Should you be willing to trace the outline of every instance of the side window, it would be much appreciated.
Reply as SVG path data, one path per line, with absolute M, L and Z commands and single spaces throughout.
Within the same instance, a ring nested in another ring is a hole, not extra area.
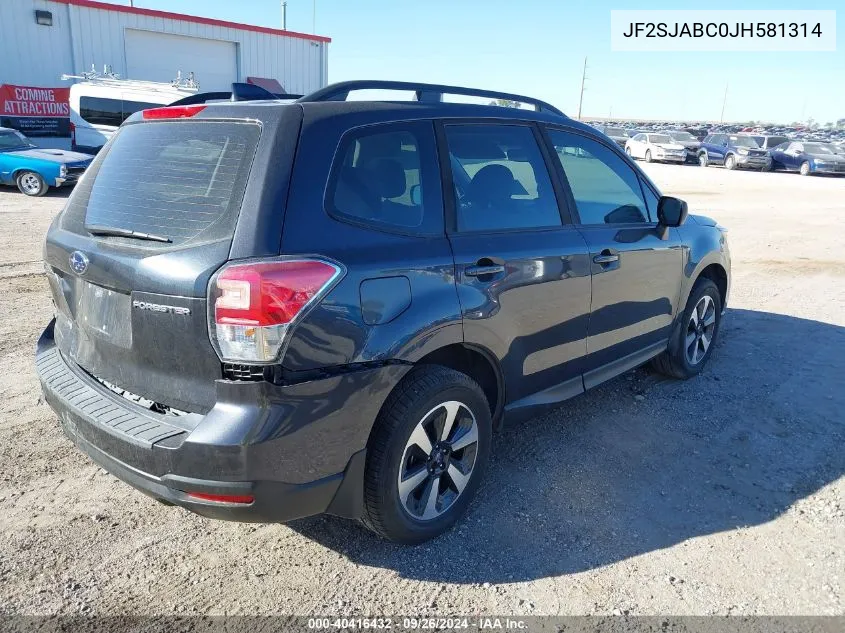
M 558 130 L 549 130 L 550 137 L 574 196 L 581 224 L 608 224 L 648 222 L 648 213 L 637 174 L 614 151 L 598 141 L 575 134 Z
M 122 100 L 122 113 L 121 122 L 125 121 L 130 116 L 136 112 L 142 110 L 161 107 L 161 104 L 157 104 L 127 100 Z
M 123 121 L 122 108 L 122 102 L 118 99 L 114 99 L 82 96 L 80 99 L 80 116 L 87 122 L 92 125 L 107 125 L 116 127 L 120 126 Z
M 331 213 L 388 230 L 428 234 L 443 233 L 443 210 L 432 123 L 391 124 L 364 128 L 344 137 L 335 159 L 326 200 Z
M 562 224 L 557 201 L 545 162 L 531 127 L 516 125 L 465 124 L 445 126 L 446 137 L 455 190 L 457 231 L 490 231 L 514 229 L 527 229 L 558 226 Z

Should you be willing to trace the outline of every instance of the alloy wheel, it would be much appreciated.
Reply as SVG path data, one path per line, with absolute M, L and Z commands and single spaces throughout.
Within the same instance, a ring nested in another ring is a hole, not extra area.
M 41 190 L 41 182 L 37 175 L 31 173 L 27 173 L 22 175 L 19 182 L 21 187 L 27 195 L 36 195 Z
M 463 402 L 449 401 L 440 404 L 429 411 L 414 428 L 405 446 L 400 464 L 398 479 L 398 490 L 401 503 L 405 511 L 415 519 L 425 521 L 436 519 L 449 509 L 465 489 L 473 473 L 478 449 L 479 433 L 477 421 L 471 410 Z
M 698 302 L 692 312 L 686 329 L 685 340 L 685 353 L 687 361 L 694 366 L 700 363 L 706 354 L 712 342 L 716 321 L 716 308 L 715 303 L 711 297 L 705 294 Z

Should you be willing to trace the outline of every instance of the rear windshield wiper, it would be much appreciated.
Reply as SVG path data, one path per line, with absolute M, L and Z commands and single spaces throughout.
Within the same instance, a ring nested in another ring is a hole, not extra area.
M 168 237 L 121 228 L 95 225 L 85 227 L 88 232 L 94 235 L 113 236 L 118 236 L 166 243 L 170 243 L 173 241 Z

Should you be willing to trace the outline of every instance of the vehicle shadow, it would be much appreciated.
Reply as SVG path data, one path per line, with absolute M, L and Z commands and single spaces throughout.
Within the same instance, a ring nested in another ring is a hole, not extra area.
M 332 517 L 319 517 L 290 524 L 293 529 L 359 564 L 392 569 L 403 577 L 452 583 L 515 582 L 579 572 L 672 546 L 692 538 L 772 521 L 796 502 L 845 474 L 844 425 L 845 393 L 840 382 L 845 373 L 845 327 L 776 314 L 730 308 L 723 321 L 720 342 L 704 374 L 687 382 L 668 380 L 645 369 L 636 370 L 571 401 L 554 412 L 521 424 L 508 424 L 494 440 L 493 457 L 483 485 L 467 516 L 450 532 L 422 546 L 405 547 L 389 544 L 351 522 Z
M 68 186 L 64 187 L 51 187 L 44 196 L 50 198 L 67 198 L 71 194 L 73 190 L 73 186 Z

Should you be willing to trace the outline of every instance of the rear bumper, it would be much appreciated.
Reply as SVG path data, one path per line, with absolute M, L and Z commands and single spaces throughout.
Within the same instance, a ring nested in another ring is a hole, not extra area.
M 387 365 L 285 386 L 262 382 L 217 381 L 217 405 L 206 415 L 169 416 L 153 413 L 110 391 L 62 355 L 54 343 L 52 322 L 37 341 L 36 368 L 47 403 L 57 412 L 66 436 L 103 468 L 148 495 L 211 518 L 255 522 L 282 522 L 325 512 L 353 518 L 360 515 L 363 500 L 362 483 L 367 438 L 381 404 L 409 366 Z M 252 496 L 254 501 L 248 504 L 196 500 L 188 495 L 192 492 L 219 495 Z

